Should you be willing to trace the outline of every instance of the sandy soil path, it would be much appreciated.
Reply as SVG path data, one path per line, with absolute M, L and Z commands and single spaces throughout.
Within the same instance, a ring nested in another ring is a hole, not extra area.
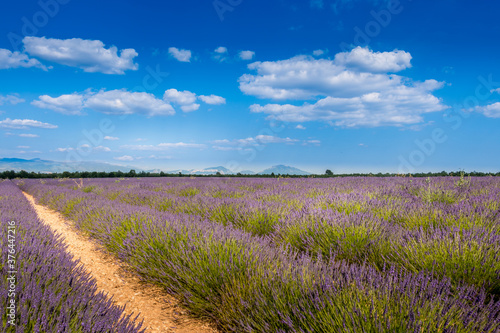
M 92 241 L 78 233 L 75 227 L 59 213 L 36 203 L 31 195 L 23 193 L 34 207 L 40 219 L 50 226 L 53 230 L 61 234 L 68 246 L 68 250 L 75 258 L 80 260 L 83 265 L 92 275 L 96 279 L 98 288 L 113 297 L 116 304 L 121 306 L 125 305 L 127 314 L 133 312 L 134 316 L 140 314 L 139 320 L 144 320 L 143 327 L 147 328 L 147 332 L 205 333 L 214 333 L 218 332 L 209 324 L 191 317 L 180 307 L 177 300 L 163 291 L 160 287 L 140 281 L 138 277 L 130 273 L 130 269 L 125 263 L 119 262 L 109 254 L 102 250 Z

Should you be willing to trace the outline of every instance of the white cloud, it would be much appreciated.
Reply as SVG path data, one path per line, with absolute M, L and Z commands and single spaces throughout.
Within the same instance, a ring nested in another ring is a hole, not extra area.
M 104 140 L 113 141 L 119 140 L 119 139 L 118 137 L 106 136 L 105 135 Z
M 298 56 L 290 59 L 273 62 L 255 62 L 248 65 L 249 69 L 257 70 L 257 75 L 245 74 L 239 78 L 240 88 L 245 94 L 256 96 L 260 98 L 268 98 L 277 100 L 296 99 L 312 99 L 318 96 L 356 96 L 360 94 L 393 87 L 399 83 L 397 78 L 392 78 L 387 75 L 349 71 L 345 67 L 334 64 L 331 60 L 323 59 L 316 59 L 306 56 Z
M 245 50 L 247 51 L 243 51 L 239 52 L 239 55 L 240 59 L 245 60 L 252 60 L 255 55 L 255 52 L 253 51 Z
M 91 93 L 64 95 L 54 98 L 41 96 L 39 101 L 31 103 L 39 107 L 43 107 L 57 111 L 67 110 L 66 114 L 79 114 L 84 107 L 101 113 L 118 115 L 139 114 L 150 116 L 167 116 L 175 114 L 173 107 L 169 104 L 151 94 L 143 92 L 131 92 L 124 90 L 113 90 L 109 91 L 100 91 L 96 93 Z M 81 100 L 80 111 L 77 107 Z
M 59 152 L 65 152 L 72 151 L 75 149 L 70 147 L 68 148 L 57 148 L 56 151 Z
M 32 138 L 38 138 L 39 136 L 40 135 L 32 134 L 19 134 L 19 137 Z
M 412 57 L 410 53 L 404 51 L 396 50 L 389 52 L 374 52 L 366 47 L 364 48 L 359 46 L 348 52 L 344 52 L 336 54 L 334 62 L 338 65 L 361 70 L 373 73 L 378 73 L 397 72 L 412 67 L 411 62 Z
M 131 156 L 126 155 L 119 157 L 114 157 L 115 160 L 124 161 L 132 161 L 135 159 Z
M 139 54 L 133 49 L 121 49 L 119 56 L 117 47 L 113 46 L 106 49 L 103 42 L 99 40 L 86 40 L 78 38 L 67 39 L 65 40 L 40 37 L 25 37 L 23 41 L 26 52 L 33 56 L 49 61 L 68 66 L 80 68 L 87 72 L 100 72 L 106 74 L 123 74 L 127 70 L 137 70 L 139 66 L 132 61 Z
M 199 96 L 199 99 L 203 101 L 204 103 L 212 105 L 226 104 L 226 99 L 222 97 L 218 96 L 212 94 L 208 96 L 202 95 Z
M 262 112 L 268 114 L 270 119 L 293 122 L 318 121 L 325 121 L 338 126 L 381 126 L 385 125 L 398 126 L 405 124 L 415 124 L 423 121 L 422 114 L 440 111 L 448 108 L 431 92 L 442 87 L 445 83 L 432 80 L 415 82 L 408 78 L 392 74 L 377 73 L 383 68 L 401 68 L 410 64 L 400 60 L 409 55 L 389 52 L 375 53 L 369 51 L 373 59 L 366 62 L 363 70 L 361 65 L 354 69 L 339 64 L 335 61 L 324 59 L 316 59 L 306 56 L 298 56 L 290 59 L 272 62 L 257 62 L 250 64 L 249 69 L 257 70 L 257 75 L 246 74 L 240 77 L 240 89 L 246 94 L 268 99 L 281 100 L 313 100 L 313 102 L 305 102 L 301 105 L 287 104 L 268 104 L 263 106 L 255 104 L 250 107 L 251 112 Z M 390 67 L 388 61 L 379 63 L 378 59 L 383 57 L 395 59 Z M 352 61 L 347 57 L 347 62 Z
M 500 102 L 498 102 L 485 106 L 480 106 L 476 107 L 476 111 L 483 114 L 485 116 L 491 118 L 500 118 Z
M 220 54 L 228 53 L 228 49 L 225 47 L 221 46 L 217 48 L 213 51 Z
M 256 146 L 263 145 L 271 143 L 283 143 L 292 144 L 300 140 L 288 138 L 282 138 L 274 136 L 268 135 L 258 135 L 254 137 L 250 137 L 243 139 L 237 139 L 232 141 L 225 139 L 211 141 L 217 145 L 250 146 Z M 231 149 L 219 149 L 217 150 L 229 150 Z M 218 149 L 216 147 L 214 145 L 214 149 Z M 237 149 L 232 149 L 233 151 Z
M 216 140 L 212 141 L 212 143 L 219 144 L 227 144 L 231 143 L 230 141 L 226 139 L 221 139 L 223 140 Z
M 223 62 L 227 60 L 228 49 L 226 47 L 220 46 L 214 50 L 213 59 L 214 59 L 220 62 Z
M 177 143 L 162 143 L 158 144 L 158 147 L 163 148 L 205 148 L 205 145 L 203 144 L 196 144 L 179 142 Z
M 212 146 L 212 149 L 220 151 L 238 151 L 245 150 L 242 147 L 226 146 Z
M 157 145 L 125 145 L 121 146 L 122 149 L 126 149 L 140 151 L 158 151 L 170 149 L 175 148 L 199 148 L 201 149 L 206 147 L 206 145 L 202 144 L 197 144 L 189 143 L 180 142 L 176 143 L 161 143 Z
M 30 146 L 17 146 L 17 148 L 22 149 L 30 149 Z
M 70 115 L 80 115 L 83 107 L 84 96 L 76 93 L 59 96 L 55 98 L 45 95 L 39 96 L 39 100 L 34 100 L 31 104 L 40 108 L 49 109 L 63 114 Z
M 196 99 L 196 94 L 193 93 L 186 90 L 184 91 L 179 91 L 175 89 L 170 89 L 165 91 L 163 98 L 166 101 L 171 103 L 175 103 L 181 105 L 187 105 L 195 103 Z
M 244 145 L 256 145 L 272 143 L 293 143 L 298 141 L 297 139 L 283 138 L 267 135 L 257 135 L 256 137 L 252 137 L 244 139 L 237 140 L 238 143 Z
M 175 47 L 170 47 L 168 50 L 169 54 L 176 59 L 181 62 L 190 62 L 192 55 L 190 50 L 180 49 L 179 49 Z
M 5 95 L 7 96 L 0 95 L 0 105 L 7 103 L 14 105 L 25 102 L 25 100 L 15 95 Z
M 493 89 L 490 91 L 491 93 L 495 92 L 500 94 L 500 88 L 496 88 L 498 89 Z
M 0 127 L 6 128 L 17 129 L 26 129 L 30 127 L 39 128 L 50 129 L 54 129 L 59 127 L 48 123 L 44 123 L 39 121 L 27 119 L 12 119 L 8 118 L 0 122 Z
M 166 102 L 173 103 L 180 105 L 183 112 L 190 112 L 195 111 L 199 109 L 200 105 L 195 103 L 197 98 L 195 94 L 186 90 L 184 91 L 179 91 L 175 89 L 170 89 L 165 92 L 163 98 Z
M 295 127 L 297 129 L 304 130 L 307 128 L 300 124 Z
M 118 115 L 137 114 L 141 114 L 149 116 L 167 116 L 175 114 L 173 107 L 169 104 L 151 94 L 143 92 L 131 92 L 124 90 L 112 90 L 110 91 L 101 91 L 96 94 L 90 96 L 85 102 L 85 107 L 101 113 Z
M 186 113 L 195 111 L 199 109 L 200 105 L 201 104 L 191 104 L 189 105 L 185 105 L 181 106 L 181 110 Z
M 26 68 L 35 67 L 47 71 L 47 68 L 43 65 L 36 59 L 30 58 L 26 54 L 18 52 L 19 51 L 12 52 L 6 49 L 0 49 L 0 69 L 18 68 L 21 67 Z
M 318 56 L 317 57 L 322 55 L 325 54 L 325 51 L 320 49 L 316 50 L 314 50 L 313 53 L 314 56 Z
M 90 145 L 88 144 L 83 144 L 79 147 L 84 148 L 90 148 Z
M 108 147 L 102 146 L 97 146 L 92 149 L 95 151 L 105 152 L 109 152 L 112 150 Z
M 83 109 L 91 109 L 98 112 L 117 115 L 140 114 L 151 116 L 165 116 L 174 115 L 175 111 L 173 107 L 170 103 L 175 103 L 185 112 L 191 112 L 199 109 L 200 105 L 196 103 L 198 97 L 194 93 L 187 91 L 179 91 L 175 89 L 170 89 L 166 91 L 162 99 L 156 98 L 153 94 L 142 92 L 130 92 L 123 89 L 119 90 L 92 92 L 88 90 L 82 93 L 76 93 L 52 97 L 45 95 L 40 96 L 38 100 L 33 101 L 31 104 L 38 107 L 48 109 L 65 114 L 72 115 L 82 115 Z M 208 96 L 199 96 L 199 99 L 208 104 L 223 104 L 226 102 L 224 98 L 214 95 Z

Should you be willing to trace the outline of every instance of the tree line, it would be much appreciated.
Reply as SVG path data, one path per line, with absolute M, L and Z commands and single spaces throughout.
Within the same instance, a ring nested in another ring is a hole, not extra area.
M 474 171 L 466 173 L 459 171 L 448 172 L 444 171 L 439 172 L 417 173 L 404 175 L 393 173 L 351 173 L 335 174 L 329 169 L 323 174 L 300 175 L 274 174 L 259 175 L 255 174 L 251 175 L 238 173 L 225 175 L 218 172 L 214 175 L 199 175 L 176 173 L 167 173 L 163 172 L 155 173 L 142 171 L 138 172 L 131 170 L 128 172 L 119 171 L 105 172 L 92 171 L 94 172 L 82 171 L 70 172 L 66 171 L 61 173 L 42 173 L 28 172 L 23 170 L 19 171 L 12 170 L 0 172 L 0 179 L 30 178 L 37 179 L 60 178 L 124 178 L 147 177 L 230 177 L 265 178 L 276 178 L 280 177 L 295 178 L 319 178 L 342 177 L 390 177 L 401 176 L 424 177 L 451 176 L 457 176 L 464 175 L 473 177 L 496 176 L 500 176 L 500 172 L 495 173 L 489 172 L 478 172 Z

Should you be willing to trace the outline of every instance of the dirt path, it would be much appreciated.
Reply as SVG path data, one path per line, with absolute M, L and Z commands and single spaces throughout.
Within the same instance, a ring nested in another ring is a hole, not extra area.
M 57 212 L 35 203 L 34 199 L 31 195 L 23 193 L 34 207 L 40 219 L 50 226 L 53 230 L 61 234 L 68 246 L 68 251 L 74 255 L 75 259 L 79 259 L 84 266 L 96 280 L 98 288 L 113 297 L 116 304 L 121 306 L 126 305 L 126 313 L 140 314 L 139 320 L 143 320 L 148 332 L 204 333 L 216 333 L 217 331 L 208 324 L 199 320 L 191 318 L 179 305 L 177 300 L 163 291 L 160 287 L 140 281 L 138 277 L 129 272 L 129 268 L 123 263 L 119 263 L 110 255 L 100 250 L 96 244 L 79 234 L 73 225 Z

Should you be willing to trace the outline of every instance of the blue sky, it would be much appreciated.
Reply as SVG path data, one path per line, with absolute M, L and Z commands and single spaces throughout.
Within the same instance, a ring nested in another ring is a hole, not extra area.
M 37 158 L 62 161 L 97 161 L 153 169 L 202 168 L 221 165 L 236 171 L 249 169 L 257 171 L 275 164 L 291 165 L 313 172 L 324 172 L 327 168 L 337 172 L 405 172 L 455 170 L 500 171 L 500 69 L 498 65 L 500 24 L 497 18 L 500 4 L 488 1 L 360 0 L 262 1 L 239 0 L 133 1 L 25 0 L 6 3 L 0 17 L 0 157 Z

